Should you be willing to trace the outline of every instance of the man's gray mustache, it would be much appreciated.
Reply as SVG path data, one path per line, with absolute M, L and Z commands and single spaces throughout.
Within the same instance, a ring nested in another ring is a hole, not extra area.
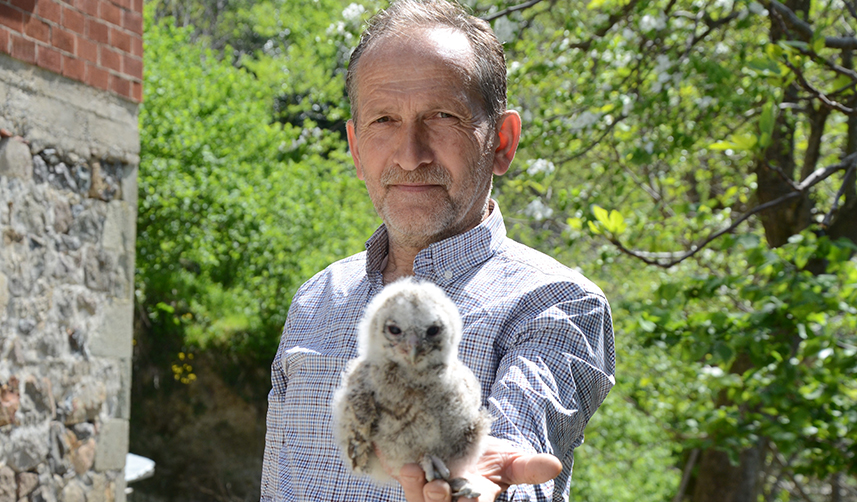
M 381 180 L 381 184 L 386 186 L 400 184 L 421 184 L 440 185 L 448 188 L 452 183 L 452 179 L 448 171 L 440 166 L 432 166 L 428 167 L 422 167 L 412 171 L 404 170 L 400 168 L 391 168 L 382 173 Z

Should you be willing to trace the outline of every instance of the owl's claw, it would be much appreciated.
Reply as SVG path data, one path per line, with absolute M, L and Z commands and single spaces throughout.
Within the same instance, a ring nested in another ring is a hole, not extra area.
M 473 490 L 475 489 L 466 478 L 456 478 L 448 481 L 450 485 L 453 499 L 454 500 L 459 497 L 470 498 L 477 498 L 482 494 Z
M 441 459 L 434 455 L 426 454 L 421 460 L 420 464 L 426 476 L 427 481 L 432 481 L 435 479 L 449 480 L 450 476 L 450 472 Z
M 449 483 L 453 500 L 457 500 L 459 497 L 470 498 L 478 498 L 481 494 L 475 491 L 473 487 L 467 479 L 463 478 L 458 478 L 450 479 L 451 475 L 449 470 L 441 459 L 436 456 L 427 454 L 423 458 L 420 463 L 425 473 L 426 478 L 429 482 L 435 479 L 443 479 Z

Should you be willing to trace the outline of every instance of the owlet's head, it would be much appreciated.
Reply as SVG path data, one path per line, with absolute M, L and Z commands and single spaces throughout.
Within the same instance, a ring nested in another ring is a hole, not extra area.
M 439 287 L 427 282 L 418 282 L 409 277 L 386 286 L 369 304 L 361 324 L 360 339 L 360 353 L 367 358 L 390 361 L 418 368 L 449 361 L 457 356 L 458 346 L 461 338 L 462 324 L 458 309 Z

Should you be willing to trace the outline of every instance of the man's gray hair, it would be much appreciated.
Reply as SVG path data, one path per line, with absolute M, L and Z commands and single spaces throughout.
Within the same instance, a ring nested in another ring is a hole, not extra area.
M 421 28 L 446 27 L 462 32 L 470 42 L 475 56 L 469 80 L 474 82 L 482 98 L 488 116 L 494 124 L 506 109 L 506 72 L 505 59 L 502 46 L 487 22 L 469 14 L 460 5 L 444 0 L 396 0 L 386 9 L 379 12 L 372 17 L 362 35 L 358 45 L 352 53 L 346 75 L 346 87 L 352 111 L 352 115 L 356 117 L 357 107 L 357 80 L 356 75 L 360 58 L 368 48 L 388 35 L 405 35 Z

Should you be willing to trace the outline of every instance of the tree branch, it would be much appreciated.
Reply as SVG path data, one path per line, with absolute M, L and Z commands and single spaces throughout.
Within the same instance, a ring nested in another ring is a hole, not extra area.
M 512 13 L 526 9 L 531 7 L 545 0 L 530 0 L 521 4 L 510 7 L 489 15 L 481 17 L 482 20 L 489 22 Z
M 781 467 L 781 468 L 788 476 L 801 497 L 808 502 L 814 502 L 812 498 L 808 495 L 791 471 L 790 466 L 786 460 L 779 451 L 773 451 L 775 460 Z
M 797 68 L 787 59 L 784 59 L 784 64 L 791 69 L 796 76 L 799 82 L 804 89 L 808 91 L 821 101 L 826 107 L 837 110 L 847 115 L 852 115 L 857 114 L 857 110 L 848 107 L 830 99 L 823 93 L 810 84 L 805 78 L 802 71 Z
M 832 207 L 825 217 L 821 224 L 822 228 L 828 228 L 834 215 L 838 209 L 839 205 L 839 201 L 843 196 L 848 186 L 851 181 L 851 177 L 854 173 L 857 167 L 857 163 L 854 163 L 846 172 L 842 185 L 838 191 L 833 201 Z
M 584 155 L 597 145 L 610 133 L 617 123 L 627 117 L 623 116 L 620 116 L 611 123 L 603 132 L 599 138 L 583 149 L 577 152 L 566 158 L 556 161 L 560 165 L 580 157 Z
M 691 452 L 690 456 L 685 466 L 680 484 L 677 492 L 672 502 L 681 502 L 688 484 L 692 470 L 696 462 L 700 452 L 699 448 L 694 448 Z
M 807 38 L 811 38 L 814 33 L 813 27 L 808 23 L 800 18 L 789 8 L 776 0 L 769 0 L 768 5 L 769 10 L 774 10 L 786 19 L 788 23 Z M 844 49 L 857 49 L 857 38 L 853 37 L 825 37 L 825 46 L 829 48 Z
M 857 165 L 857 151 L 845 157 L 840 163 L 816 170 L 796 186 L 796 190 L 785 194 L 778 198 L 757 206 L 743 214 L 728 226 L 710 235 L 690 250 L 683 253 L 651 253 L 632 250 L 626 247 L 615 237 L 609 237 L 610 242 L 622 252 L 640 260 L 647 264 L 665 268 L 670 268 L 695 255 L 709 244 L 721 236 L 732 231 L 751 216 L 776 206 L 801 195 L 806 191 L 838 171 L 855 169 Z

